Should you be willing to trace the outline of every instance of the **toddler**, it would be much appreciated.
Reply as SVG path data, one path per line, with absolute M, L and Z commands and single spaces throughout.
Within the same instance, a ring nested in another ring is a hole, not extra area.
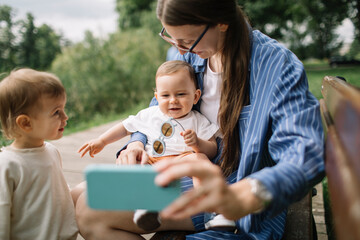
M 0 239 L 45 240 L 59 240 L 76 239 L 78 232 L 75 217 L 74 206 L 70 192 L 62 171 L 62 164 L 60 154 L 56 148 L 45 140 L 53 140 L 61 138 L 68 118 L 64 110 L 66 99 L 65 89 L 59 79 L 52 74 L 28 69 L 20 69 L 10 73 L 0 84 L 0 103 L 1 125 L 4 136 L 14 141 L 10 145 L 2 148 L 0 154 Z

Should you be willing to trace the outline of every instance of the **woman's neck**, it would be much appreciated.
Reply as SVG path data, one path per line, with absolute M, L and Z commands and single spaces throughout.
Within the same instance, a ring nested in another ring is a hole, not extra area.
M 221 55 L 218 53 L 212 56 L 208 59 L 210 68 L 213 72 L 217 73 L 221 73 L 223 70 L 222 71 Z

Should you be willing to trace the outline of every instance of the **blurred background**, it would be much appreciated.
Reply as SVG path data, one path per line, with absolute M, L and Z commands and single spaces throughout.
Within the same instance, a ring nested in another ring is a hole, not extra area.
M 146 106 L 153 95 L 154 77 L 157 67 L 165 60 L 167 51 L 170 45 L 157 36 L 162 27 L 155 14 L 156 0 L 65 0 L 59 1 L 37 0 L 0 0 L 0 80 L 15 68 L 26 67 L 52 72 L 59 76 L 66 88 L 68 96 L 67 111 L 69 118 L 67 132 L 77 131 L 121 117 L 121 114 L 128 114 Z M 285 1 L 273 0 L 254 0 L 250 1 L 238 0 L 248 15 L 253 27 L 276 39 L 294 52 L 305 65 L 309 80 L 310 89 L 319 99 L 322 78 L 326 75 L 344 76 L 351 84 L 360 85 L 360 50 L 359 39 L 360 31 L 359 0 L 289 0 Z
M 0 80 L 8 75 L 11 70 L 22 67 L 27 67 L 55 73 L 62 81 L 67 91 L 68 97 L 66 109 L 69 119 L 65 134 L 72 133 L 115 120 L 119 120 L 147 106 L 153 96 L 154 78 L 156 70 L 161 63 L 165 61 L 167 51 L 170 45 L 157 36 L 162 27 L 155 14 L 156 0 L 4 0 L 0 0 Z M 360 4 L 358 0 L 237 0 L 244 9 L 254 29 L 258 29 L 291 49 L 305 65 L 310 90 L 317 98 L 321 98 L 321 86 L 323 77 L 327 75 L 342 76 L 351 84 L 360 87 Z M 326 177 L 323 182 L 324 190 L 325 217 L 328 239 L 334 239 L 328 196 Z M 2 138 L 0 133 L 0 145 L 10 144 L 8 140 Z

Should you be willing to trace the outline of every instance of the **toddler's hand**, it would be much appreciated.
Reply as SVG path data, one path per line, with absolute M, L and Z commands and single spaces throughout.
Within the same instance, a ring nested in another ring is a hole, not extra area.
M 84 144 L 78 151 L 81 155 L 82 158 L 88 151 L 91 157 L 95 157 L 93 156 L 98 153 L 104 148 L 106 144 L 100 139 L 93 139 Z
M 186 130 L 180 133 L 181 136 L 183 136 L 185 144 L 190 147 L 197 147 L 199 145 L 199 141 L 197 136 L 195 132 L 193 130 L 189 129 Z

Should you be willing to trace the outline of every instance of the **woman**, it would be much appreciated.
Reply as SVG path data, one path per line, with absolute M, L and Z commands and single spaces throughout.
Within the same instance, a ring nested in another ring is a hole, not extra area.
M 165 185 L 174 179 L 186 176 L 199 178 L 199 187 L 189 191 L 161 213 L 162 225 L 158 230 L 194 230 L 198 232 L 188 236 L 189 239 L 281 239 L 285 227 L 286 209 L 290 204 L 301 199 L 324 175 L 323 150 L 323 135 L 319 111 L 318 102 L 308 90 L 307 80 L 303 66 L 294 54 L 275 41 L 258 31 L 252 31 L 244 14 L 234 0 L 158 0 L 157 14 L 164 27 L 160 34 L 162 38 L 177 47 L 179 52 L 178 58 L 190 63 L 195 69 L 202 92 L 202 97 L 197 108 L 213 122 L 218 123 L 221 131 L 219 136 L 221 140 L 219 158 L 211 162 L 202 155 L 198 155 L 198 159 L 182 161 L 162 161 L 156 167 L 160 173 L 156 180 L 159 185 Z M 142 233 L 130 221 L 132 214 L 94 213 L 81 203 L 78 209 L 80 231 L 85 230 L 90 235 L 100 231 L 88 230 L 93 226 L 111 236 L 125 236 L 120 234 L 129 234 L 127 239 L 142 239 L 134 233 Z M 219 231 L 212 229 L 205 230 L 205 223 L 209 220 L 208 215 L 201 212 L 215 212 L 236 221 L 236 232 Z M 135 140 L 147 141 L 141 135 L 137 135 L 119 157 L 131 163 L 147 157 L 143 149 L 143 144 Z M 98 224 L 99 217 L 103 217 L 105 223 Z M 225 177 L 233 184 L 226 184 Z

